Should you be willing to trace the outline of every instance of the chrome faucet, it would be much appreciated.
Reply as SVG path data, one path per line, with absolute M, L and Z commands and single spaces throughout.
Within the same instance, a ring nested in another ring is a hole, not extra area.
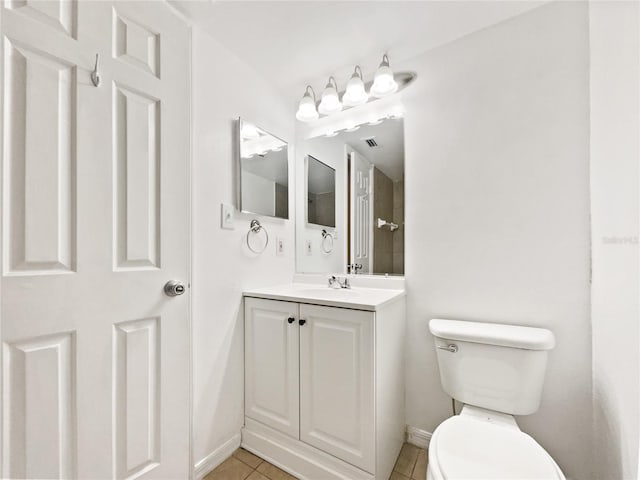
M 329 288 L 335 288 L 350 289 L 351 287 L 348 277 L 343 277 L 342 282 L 341 279 L 336 277 L 337 276 L 332 276 L 328 278 L 328 284 Z

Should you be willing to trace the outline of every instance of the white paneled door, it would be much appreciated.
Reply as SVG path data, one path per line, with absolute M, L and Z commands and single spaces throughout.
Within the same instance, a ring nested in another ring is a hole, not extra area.
M 350 195 L 351 201 L 350 210 L 351 224 L 350 264 L 362 265 L 356 272 L 365 273 L 372 273 L 373 263 L 373 165 L 362 155 L 354 151 L 349 153 L 350 183 Z
M 180 296 L 168 297 L 162 289 L 169 279 L 189 283 L 189 101 L 189 31 L 164 2 L 57 1 L 5 0 L 0 6 L 2 106 L 2 262 L 1 301 L 2 379 L 2 478 L 183 479 L 189 478 L 189 291 Z M 100 84 L 96 88 L 90 78 L 98 53 Z

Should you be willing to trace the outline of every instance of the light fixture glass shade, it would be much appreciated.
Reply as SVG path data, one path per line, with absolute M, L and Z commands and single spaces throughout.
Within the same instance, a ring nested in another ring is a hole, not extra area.
M 251 123 L 244 122 L 242 123 L 241 134 L 242 138 L 246 140 L 257 139 L 260 135 L 257 128 Z
M 369 97 L 365 89 L 365 86 L 362 78 L 362 74 L 359 66 L 356 66 L 355 70 L 347 85 L 345 93 L 343 96 L 343 101 L 344 105 L 352 107 L 353 106 L 361 105 L 367 102 Z
M 393 73 L 389 66 L 389 61 L 387 55 L 385 54 L 374 77 L 374 81 L 370 91 L 371 95 L 380 98 L 394 93 L 398 90 L 398 85 L 394 78 Z
M 330 115 L 338 112 L 342 110 L 342 103 L 340 102 L 336 86 L 335 81 L 331 76 L 321 96 L 321 100 L 318 109 L 319 113 L 325 115 Z
M 311 95 L 310 91 L 311 87 L 307 87 L 307 90 L 304 95 L 300 101 L 298 110 L 296 114 L 296 117 L 299 121 L 306 122 L 317 120 L 319 117 L 318 110 L 317 112 L 315 102 Z

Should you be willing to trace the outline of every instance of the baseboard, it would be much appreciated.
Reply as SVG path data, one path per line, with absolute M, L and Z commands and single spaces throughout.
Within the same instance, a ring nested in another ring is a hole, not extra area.
M 428 448 L 432 433 L 418 428 L 407 425 L 406 430 L 406 438 L 407 442 L 418 447 L 426 449 Z
M 241 441 L 241 435 L 238 433 L 197 463 L 194 468 L 194 480 L 201 480 L 225 460 L 230 457 L 235 450 L 240 447 Z

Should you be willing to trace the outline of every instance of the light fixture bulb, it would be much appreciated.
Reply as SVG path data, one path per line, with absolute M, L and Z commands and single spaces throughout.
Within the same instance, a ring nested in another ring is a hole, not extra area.
M 321 100 L 318 109 L 319 113 L 325 115 L 330 115 L 338 112 L 342 110 L 342 104 L 339 99 L 335 81 L 334 77 L 330 77 L 328 82 L 321 96 Z
M 394 78 L 393 73 L 389 66 L 389 61 L 387 55 L 385 54 L 374 77 L 374 81 L 370 91 L 371 95 L 380 98 L 394 93 L 398 90 L 398 85 Z
M 296 117 L 299 121 L 306 122 L 317 120 L 319 117 L 318 111 L 316 110 L 315 99 L 315 93 L 313 99 L 312 97 L 313 89 L 308 85 L 304 95 L 300 101 L 298 110 L 296 114 Z
M 343 103 L 347 106 L 355 106 L 364 104 L 368 101 L 368 97 L 362 77 L 362 73 L 360 67 L 356 66 L 353 74 L 347 84 L 346 90 L 343 96 Z

